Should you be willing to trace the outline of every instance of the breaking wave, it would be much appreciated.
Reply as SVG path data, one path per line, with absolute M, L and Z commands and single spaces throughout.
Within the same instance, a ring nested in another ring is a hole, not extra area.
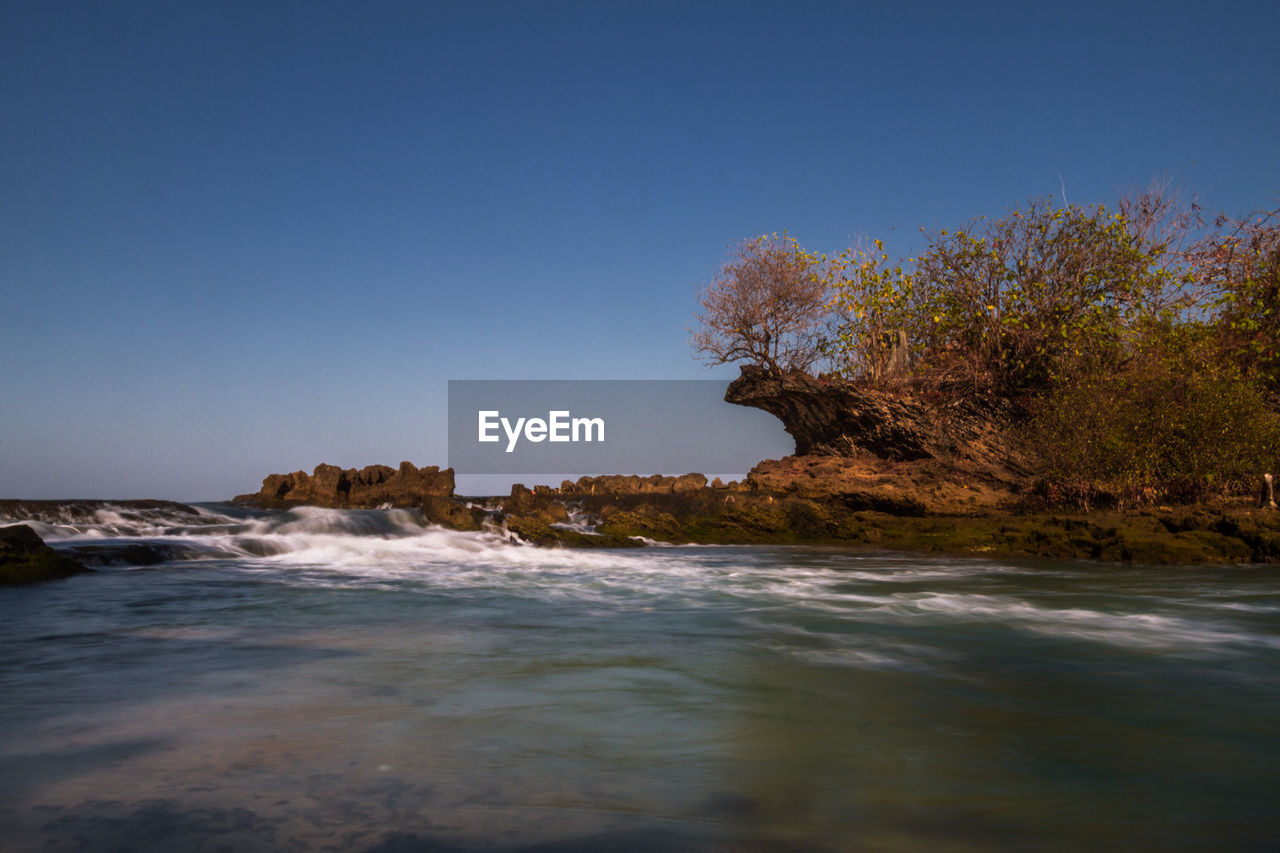
M 1280 606 L 1274 593 L 1252 588 L 1233 589 L 1219 579 L 1198 590 L 1172 576 L 1152 587 L 1151 571 L 1130 583 L 1121 571 L 1103 574 L 1067 564 L 1032 567 L 976 559 L 930 558 L 840 549 L 699 546 L 596 550 L 548 549 L 525 545 L 495 521 L 482 531 L 460 532 L 430 524 L 414 509 L 345 510 L 303 507 L 285 511 L 256 511 L 225 504 L 144 506 L 87 503 L 48 506 L 30 518 L 0 520 L 30 523 L 50 544 L 93 566 L 124 569 L 160 565 L 218 565 L 278 583 L 335 587 L 388 587 L 421 591 L 494 590 L 530 599 L 568 601 L 608 607 L 725 610 L 766 632 L 783 631 L 774 639 L 807 660 L 850 666 L 921 671 L 945 664 L 945 648 L 927 654 L 901 638 L 902 630 L 925 626 L 1014 631 L 1026 637 L 1093 644 L 1132 651 L 1204 656 L 1246 649 L 1280 650 L 1280 636 L 1254 622 L 1268 622 Z M 1084 596 L 1038 595 L 1035 588 L 1051 577 Z M 574 517 L 568 526 L 589 533 L 591 519 Z

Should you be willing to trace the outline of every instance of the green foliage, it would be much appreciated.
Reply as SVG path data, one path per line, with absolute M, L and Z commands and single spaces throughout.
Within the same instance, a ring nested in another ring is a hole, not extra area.
M 1242 369 L 1256 376 L 1270 389 L 1280 391 L 1280 209 L 1240 218 L 1220 217 L 1213 231 L 1202 240 L 1193 255 L 1195 268 L 1200 280 L 1218 296 L 1218 331 L 1224 349 Z
M 921 307 L 927 314 L 922 323 L 924 363 L 932 371 L 1004 394 L 1040 391 L 1064 377 L 1067 366 L 1083 359 L 1113 362 L 1127 329 L 1140 318 L 1151 314 L 1168 275 L 1158 268 L 1156 255 L 1132 234 L 1125 217 L 1104 208 L 1056 207 L 1047 202 L 1037 202 L 995 221 L 981 220 L 962 230 L 937 234 L 918 261 L 915 278 Z
M 1028 429 L 1028 444 L 1039 461 L 1040 472 L 1058 496 L 1087 500 L 1090 494 L 1109 494 L 1120 501 L 1186 501 L 1216 493 L 1249 491 L 1259 473 L 1270 469 L 1280 457 L 1280 414 L 1270 408 L 1260 388 L 1232 364 L 1216 360 L 1213 327 L 1201 324 L 1174 325 L 1166 323 L 1149 330 L 1133 356 L 1115 371 L 1093 366 L 1065 380 L 1039 401 Z
M 921 257 L 894 264 L 878 240 L 873 251 L 849 250 L 835 257 L 832 269 L 832 330 L 826 350 L 841 373 L 876 381 L 884 377 L 890 349 L 886 344 L 899 330 L 909 337 L 916 372 L 936 378 L 962 381 L 985 390 L 1008 395 L 1040 392 L 1089 361 L 1116 363 L 1135 324 L 1183 312 L 1194 297 L 1187 289 L 1190 269 L 1172 249 L 1178 237 L 1156 227 L 1173 218 L 1163 200 L 1142 196 L 1143 204 L 1122 204 L 1122 212 L 1037 201 L 996 220 L 979 219 L 958 230 L 933 235 Z
M 1243 488 L 1280 461 L 1280 209 L 1239 218 L 1221 217 L 1207 229 L 1196 204 L 1187 205 L 1159 185 L 1120 201 L 1115 209 L 1036 201 L 1003 217 L 932 235 L 919 257 L 894 261 L 877 239 L 871 249 L 850 249 L 831 257 L 804 251 L 786 234 L 747 241 L 705 294 L 694 346 L 716 363 L 747 359 L 770 369 L 808 369 L 822 356 L 849 378 L 887 385 L 909 372 L 917 383 L 956 394 L 961 389 L 1004 397 L 1032 416 L 1025 426 L 1028 448 L 1052 488 L 1081 497 L 1106 491 L 1121 500 L 1179 500 Z
M 874 250 L 848 250 L 835 257 L 831 270 L 831 295 L 829 306 L 832 312 L 831 332 L 825 343 L 825 351 L 839 371 L 851 377 L 864 376 L 874 381 L 884 378 L 889 373 L 894 341 L 899 330 L 905 332 L 909 341 L 917 339 L 921 313 L 915 303 L 914 276 L 900 264 L 892 263 L 880 240 L 874 240 Z

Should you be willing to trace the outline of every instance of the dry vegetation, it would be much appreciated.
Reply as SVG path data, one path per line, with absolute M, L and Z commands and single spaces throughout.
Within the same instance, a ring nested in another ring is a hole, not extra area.
M 746 241 L 704 291 L 691 344 L 711 363 L 749 362 L 773 371 L 826 369 L 879 387 L 946 388 L 949 393 L 993 395 L 1014 403 L 1022 415 L 1013 426 L 1036 458 L 1043 493 L 1051 499 L 1087 503 L 1101 494 L 1125 502 L 1186 501 L 1249 488 L 1256 475 L 1280 464 L 1280 209 L 1211 218 L 1161 185 L 1106 205 L 1083 207 L 1038 200 L 996 219 L 977 219 L 959 228 L 928 235 L 918 257 L 894 259 L 879 241 L 828 256 L 807 251 L 785 233 Z

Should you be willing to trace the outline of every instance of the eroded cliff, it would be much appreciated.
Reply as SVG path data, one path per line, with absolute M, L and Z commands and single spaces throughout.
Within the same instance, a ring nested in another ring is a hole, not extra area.
M 759 463 L 747 479 L 752 488 L 764 491 L 799 493 L 810 497 L 847 496 L 849 504 L 869 508 L 894 507 L 911 512 L 962 512 L 1007 502 L 1026 485 L 1028 473 L 1024 457 L 1009 429 L 1019 415 L 1007 401 L 981 395 L 931 392 L 905 384 L 889 388 L 876 388 L 832 376 L 814 377 L 798 373 L 773 373 L 748 365 L 727 389 L 725 401 L 764 410 L 779 418 L 796 443 L 796 455 Z

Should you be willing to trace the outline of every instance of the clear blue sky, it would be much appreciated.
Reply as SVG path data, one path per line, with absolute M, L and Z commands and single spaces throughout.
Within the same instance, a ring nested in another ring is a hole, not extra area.
M 885 236 L 891 248 L 912 249 L 920 227 L 946 227 L 1048 193 L 1093 202 L 1170 173 L 1212 208 L 1238 212 L 1274 203 L 1280 184 L 1280 3 L 1249 3 L 464 3 L 80 2 L 0 2 L 0 342 L 0 497 L 160 497 L 213 500 L 256 489 L 265 473 L 332 464 L 445 463 L 445 382 L 451 378 L 699 378 L 737 375 L 725 366 L 709 373 L 691 358 L 686 340 L 697 293 L 737 239 L 785 228 L 813 250 L 838 250 L 859 236 Z

